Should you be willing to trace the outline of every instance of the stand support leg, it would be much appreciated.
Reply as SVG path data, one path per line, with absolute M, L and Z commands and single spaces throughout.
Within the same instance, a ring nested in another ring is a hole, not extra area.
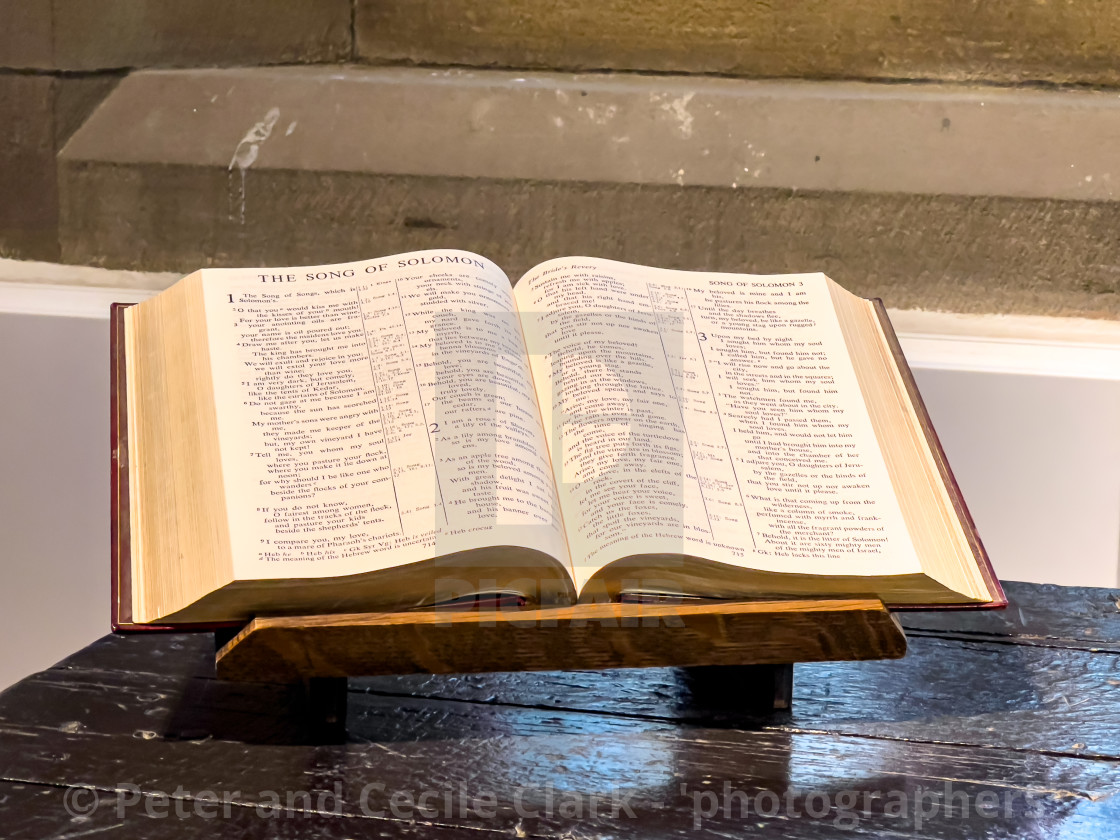
M 764 713 L 790 710 L 792 702 L 793 664 L 766 665 L 694 666 L 680 669 L 692 706 L 712 710 Z
M 346 740 L 348 681 L 346 677 L 314 677 L 303 680 L 310 735 L 315 743 L 340 743 Z
M 302 679 L 302 699 L 308 734 L 314 744 L 345 743 L 348 693 L 348 679 L 344 677 L 311 677 Z M 240 628 L 221 628 L 215 631 L 215 651 L 219 650 L 238 634 Z M 299 686 L 294 687 L 298 696 Z

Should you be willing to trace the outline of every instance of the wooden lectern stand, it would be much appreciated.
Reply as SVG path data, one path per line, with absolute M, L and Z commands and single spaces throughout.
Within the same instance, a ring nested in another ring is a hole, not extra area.
M 464 612 L 447 610 L 267 618 L 256 618 L 240 631 L 219 632 L 216 671 L 219 679 L 305 684 L 313 726 L 322 738 L 333 739 L 345 734 L 346 677 L 420 673 L 440 674 L 506 671 L 583 670 L 644 667 L 682 667 L 694 697 L 705 704 L 761 713 L 790 708 L 794 662 L 899 658 L 906 653 L 906 639 L 897 621 L 878 600 L 834 599 L 740 602 L 593 604 L 544 609 L 507 609 Z

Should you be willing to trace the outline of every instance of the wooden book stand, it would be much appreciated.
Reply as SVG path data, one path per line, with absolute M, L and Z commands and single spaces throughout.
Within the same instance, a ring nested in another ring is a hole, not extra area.
M 240 630 L 219 634 L 215 669 L 220 679 L 260 682 L 304 683 L 315 728 L 324 739 L 345 735 L 346 677 L 420 673 L 473 673 L 499 671 L 586 670 L 643 667 L 683 667 L 696 701 L 759 714 L 790 707 L 794 662 L 899 658 L 906 653 L 906 639 L 901 627 L 880 601 L 869 598 L 740 602 L 592 604 L 569 607 L 464 611 L 437 610 L 409 612 L 257 618 Z

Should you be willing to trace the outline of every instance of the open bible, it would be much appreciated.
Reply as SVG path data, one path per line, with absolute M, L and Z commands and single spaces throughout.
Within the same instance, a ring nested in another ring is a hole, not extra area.
M 127 547 L 119 562 L 132 623 L 203 624 L 275 615 L 404 610 L 480 597 L 509 596 L 537 605 L 664 597 L 743 599 L 776 596 L 872 595 L 891 605 L 995 605 L 1005 601 L 958 492 L 880 303 L 855 297 L 821 274 L 762 276 L 674 271 L 577 256 L 536 265 L 512 287 L 501 269 L 484 257 L 462 251 L 432 250 L 333 266 L 281 269 L 206 269 L 192 274 L 150 300 L 124 309 L 119 339 L 121 426 L 126 427 Z

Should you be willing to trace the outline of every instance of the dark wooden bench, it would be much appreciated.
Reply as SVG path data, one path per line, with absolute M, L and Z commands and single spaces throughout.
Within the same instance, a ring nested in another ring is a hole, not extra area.
M 281 837 L 353 838 L 691 837 L 706 832 L 731 837 L 1120 837 L 1120 601 L 1112 590 L 1012 584 L 1007 587 L 1012 604 L 1002 612 L 919 612 L 903 614 L 910 650 L 902 660 L 797 665 L 791 711 L 751 715 L 738 701 L 743 676 L 732 667 L 697 678 L 672 669 L 362 678 L 349 680 L 347 741 L 334 745 L 315 740 L 298 686 L 222 682 L 214 678 L 214 640 L 209 634 L 107 637 L 0 694 L 0 834 L 6 838 L 91 836 L 144 838 Z

